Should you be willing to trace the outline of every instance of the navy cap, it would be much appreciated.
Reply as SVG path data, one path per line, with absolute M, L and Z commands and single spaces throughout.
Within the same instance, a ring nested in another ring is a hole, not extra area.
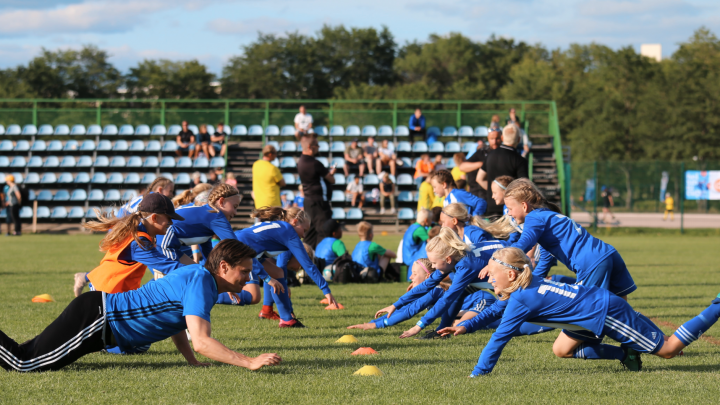
M 167 215 L 174 220 L 184 221 L 184 218 L 176 213 L 172 201 L 163 194 L 153 192 L 145 195 L 140 203 L 138 207 L 138 211 L 143 212 Z

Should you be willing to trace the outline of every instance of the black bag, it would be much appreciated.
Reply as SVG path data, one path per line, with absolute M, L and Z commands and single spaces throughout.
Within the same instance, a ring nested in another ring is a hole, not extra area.
M 19 190 L 21 197 L 20 206 L 30 206 L 32 205 L 29 199 L 29 189 L 23 184 L 18 184 L 17 186 Z
M 362 270 L 361 266 L 353 261 L 351 255 L 346 253 L 338 258 L 332 263 L 333 275 L 333 282 L 336 283 L 345 284 L 351 282 L 360 282 L 360 271 Z

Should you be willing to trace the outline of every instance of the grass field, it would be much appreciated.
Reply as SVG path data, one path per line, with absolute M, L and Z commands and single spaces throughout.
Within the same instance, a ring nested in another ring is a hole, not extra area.
M 405 289 L 406 284 L 394 284 L 333 286 L 333 292 L 348 309 L 341 311 L 324 311 L 318 301 L 323 297 L 315 285 L 292 289 L 296 313 L 309 328 L 301 330 L 278 329 L 276 322 L 257 319 L 258 307 L 216 307 L 213 311 L 213 336 L 234 350 L 253 356 L 266 352 L 278 352 L 283 359 L 282 365 L 254 372 L 218 363 L 203 369 L 188 367 L 169 339 L 153 345 L 148 354 L 135 356 L 92 354 L 61 371 L 34 374 L 0 373 L 0 403 L 17 404 L 97 403 L 101 404 L 132 403 L 182 404 L 187 403 L 314 403 L 333 404 L 356 403 L 491 403 L 716 403 L 720 395 L 720 346 L 705 339 L 685 350 L 685 356 L 669 360 L 644 355 L 645 372 L 627 373 L 617 361 L 588 361 L 555 358 L 550 350 L 558 331 L 511 340 L 492 375 L 476 379 L 467 378 L 491 333 L 487 331 L 440 341 L 399 340 L 398 335 L 415 322 L 382 330 L 353 332 L 360 344 L 348 345 L 334 343 L 350 325 L 367 321 L 376 310 L 393 302 Z M 0 238 L 0 329 L 19 342 L 33 337 L 55 318 L 72 299 L 72 274 L 92 269 L 103 255 L 96 250 L 100 236 L 26 235 L 21 238 Z M 681 236 L 661 234 L 603 236 L 621 252 L 639 288 L 628 300 L 638 311 L 664 322 L 679 325 L 699 313 L 720 290 L 718 255 L 720 236 Z M 362 377 L 351 374 L 365 364 L 377 365 L 386 375 L 380 377 Z M 359 358 L 349 354 L 359 346 L 369 346 L 379 351 L 379 355 Z M 50 293 L 58 302 L 46 304 L 31 304 L 32 295 Z M 377 236 L 377 243 L 395 249 L 400 236 Z M 720 326 L 710 329 L 706 335 L 720 338 Z M 351 249 L 357 240 L 347 236 L 346 242 Z M 664 326 L 666 334 L 674 331 Z

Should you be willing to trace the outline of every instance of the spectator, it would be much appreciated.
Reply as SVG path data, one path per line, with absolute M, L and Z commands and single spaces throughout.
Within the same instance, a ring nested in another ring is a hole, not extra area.
M 283 193 L 280 194 L 281 205 L 280 205 L 283 209 L 287 209 L 290 208 L 291 204 L 292 203 L 287 200 L 287 194 L 283 192 Z
M 451 171 L 453 178 L 456 182 L 460 180 L 467 180 L 466 173 L 461 170 L 460 167 L 465 161 L 465 155 L 460 152 L 453 154 L 453 158 L 455 165 Z
M 442 170 L 446 170 L 447 166 L 443 163 L 443 158 L 441 154 L 437 154 L 433 163 L 434 165 L 434 170 L 437 171 Z
M 420 158 L 416 164 L 414 177 L 418 190 L 425 179 L 434 169 L 434 163 L 430 159 L 429 154 L 425 153 L 426 154 L 422 154 Z
M 305 195 L 304 208 L 311 221 L 310 228 L 305 234 L 304 241 L 313 247 L 317 245 L 319 231 L 326 220 L 331 219 L 332 215 L 332 211 L 329 203 L 329 186 L 335 183 L 334 175 L 335 171 L 334 167 L 328 169 L 314 157 L 317 153 L 318 149 L 318 142 L 316 137 L 312 137 L 306 136 L 301 138 L 302 154 L 297 164 L 298 173 L 302 184 Z
M 527 160 L 518 154 L 515 149 L 518 141 L 518 130 L 515 125 L 511 124 L 503 128 L 502 137 L 502 145 L 496 149 L 490 150 L 477 173 L 476 181 L 483 189 L 488 190 L 488 185 L 499 176 L 507 175 L 517 179 L 528 177 L 528 164 Z M 486 193 L 487 208 L 486 215 L 502 215 L 502 206 L 497 205 L 491 197 L 491 193 Z
M 390 171 L 391 175 L 395 176 L 396 172 L 396 163 L 397 157 L 394 150 L 394 145 L 386 139 L 382 139 L 381 146 L 377 149 L 378 153 L 378 157 L 376 160 L 376 172 L 379 173 L 383 171 L 387 167 Z
M 178 134 L 176 138 L 176 142 L 178 146 L 176 153 L 178 156 L 182 156 L 184 154 L 191 158 L 195 156 L 197 144 L 196 143 L 196 138 L 194 133 L 188 129 L 188 125 L 187 121 L 182 121 L 182 130 Z
M 219 156 L 225 156 L 227 146 L 225 140 L 227 135 L 224 131 L 224 123 L 221 122 L 217 124 L 216 132 L 211 136 L 212 147 L 209 150 L 211 158 L 219 154 Z
M 6 222 L 7 230 L 6 235 L 19 236 L 21 235 L 21 227 L 20 210 L 23 202 L 20 190 L 16 183 L 13 175 L 5 175 L 5 182 L 6 184 L 3 189 L 2 198 L 3 205 L 7 208 L 6 213 Z M 11 233 L 11 224 L 15 225 L 13 230 Z
M 611 219 L 615 221 L 615 217 L 611 210 L 614 205 L 614 201 L 612 195 L 612 189 L 606 186 L 602 186 L 601 191 L 602 205 L 603 203 L 602 210 L 603 214 L 601 222 L 606 224 L 610 222 L 607 221 L 607 216 L 610 215 Z
M 235 186 L 237 185 L 237 181 L 233 172 L 229 172 L 226 174 L 226 178 L 225 183 L 229 185 Z
M 416 108 L 414 114 L 410 116 L 409 123 L 409 135 L 410 143 L 413 143 L 415 135 L 420 135 L 422 141 L 424 141 L 426 137 L 426 122 L 425 117 L 422 113 L 421 108 Z
M 495 115 L 492 115 L 490 124 L 489 124 L 488 128 L 499 128 L 500 126 L 500 116 L 497 114 L 493 114 Z
M 367 140 L 365 147 L 363 148 L 365 160 L 367 165 L 368 173 L 375 173 L 374 170 L 375 166 L 374 163 L 378 156 L 378 149 L 375 143 L 374 137 L 370 136 Z
M 362 209 L 365 198 L 363 185 L 358 175 L 353 180 L 348 183 L 346 189 L 346 195 L 351 198 L 351 206 L 355 207 L 357 201 L 359 200 L 359 206 L 358 208 Z
M 467 181 L 464 179 L 460 179 L 456 181 L 456 185 L 458 189 L 467 190 Z
M 219 177 L 215 170 L 210 170 L 207 175 L 207 183 L 214 185 L 219 181 Z
M 303 186 L 301 185 L 299 186 L 298 187 L 298 193 L 295 197 L 293 201 L 293 206 L 300 208 L 304 210 L 304 201 L 305 197 L 304 195 Z
M 296 139 L 300 140 L 304 136 L 314 132 L 312 131 L 313 123 L 313 119 L 310 114 L 306 113 L 306 109 L 304 105 L 299 106 L 299 113 L 295 116 L 294 120 L 295 130 L 295 135 Z
M 211 137 L 207 130 L 207 125 L 203 124 L 199 126 L 199 132 L 198 137 L 199 141 L 198 150 L 196 156 L 200 156 L 201 151 L 206 158 L 210 156 L 209 148 L 210 150 Z
M 214 170 L 218 182 L 222 182 L 224 174 L 224 168 L 222 167 L 216 167 Z
M 480 198 L 486 198 L 489 194 L 485 189 L 478 184 L 477 179 L 478 170 L 482 167 L 484 161 L 487 155 L 488 151 L 496 149 L 500 146 L 502 139 L 501 134 L 502 130 L 498 127 L 490 128 L 487 140 L 489 145 L 485 148 L 479 147 L 482 141 L 478 141 L 478 149 L 464 162 L 459 167 L 459 169 L 466 173 L 466 178 L 468 186 L 468 191 L 472 194 L 477 196 Z
M 417 210 L 426 209 L 432 209 L 434 205 L 435 200 L 435 196 L 431 182 L 430 182 L 435 172 L 431 172 L 425 179 L 420 186 L 418 193 L 418 203 Z
M 202 179 L 201 174 L 198 170 L 191 175 L 192 182 L 191 184 L 193 187 L 203 183 Z
M 519 128 L 522 128 L 523 126 L 519 118 L 517 117 L 515 108 L 511 108 L 509 111 L 509 114 L 506 120 L 506 124 L 513 124 Z
M 382 277 L 389 265 L 390 259 L 397 257 L 395 252 L 384 248 L 376 243 L 372 241 L 374 236 L 372 224 L 363 220 L 357 226 L 357 230 L 360 240 L 356 245 L 352 253 L 352 260 L 370 271 L 367 272 L 367 281 L 377 281 Z
M 277 152 L 274 146 L 270 145 L 266 145 L 262 151 L 262 159 L 255 162 L 252 167 L 252 181 L 253 197 L 256 209 L 268 206 L 271 207 L 277 207 L 281 206 L 280 193 L 280 188 L 286 184 L 279 169 L 271 163 L 277 156 Z
M 384 202 L 386 198 L 389 199 L 391 209 L 390 213 L 395 215 L 395 185 L 392 181 L 389 174 L 382 172 L 380 178 L 381 176 L 380 191 L 380 214 L 385 214 L 385 206 Z
M 365 165 L 363 161 L 363 149 L 358 146 L 358 139 L 354 138 L 351 142 L 349 146 L 346 147 L 344 154 L 345 163 L 344 168 L 345 177 L 349 176 L 351 169 L 358 169 L 360 178 L 364 175 Z

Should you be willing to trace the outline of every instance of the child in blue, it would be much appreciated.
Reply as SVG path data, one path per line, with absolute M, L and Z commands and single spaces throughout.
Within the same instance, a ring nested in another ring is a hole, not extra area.
M 305 197 L 304 194 L 303 187 L 301 184 L 298 188 L 298 193 L 295 197 L 293 201 L 293 206 L 299 208 L 304 209 L 304 201 Z
M 424 208 L 417 211 L 416 222 L 408 227 L 402 238 L 402 261 L 410 270 L 416 261 L 421 258 L 426 258 L 426 243 L 429 238 L 428 231 L 430 224 L 430 211 Z M 413 272 L 408 272 L 408 282 Z
M 406 293 L 394 304 L 378 311 L 377 315 L 387 311 L 389 317 L 396 309 L 406 305 L 424 295 L 437 286 L 450 272 L 455 274 L 451 277 L 453 282 L 450 288 L 437 302 L 429 312 L 423 316 L 416 326 L 403 333 L 400 337 L 404 338 L 413 336 L 442 316 L 438 330 L 452 325 L 463 301 L 463 297 L 468 293 L 467 288 L 472 282 L 480 288 L 491 289 L 486 279 L 478 280 L 478 274 L 487 264 L 492 253 L 497 249 L 505 247 L 504 241 L 488 241 L 475 245 L 468 245 L 463 242 L 454 231 L 448 228 L 442 228 L 438 236 L 429 241 L 427 247 L 428 258 L 436 270 L 426 281 Z M 435 335 L 434 331 L 425 336 L 428 338 Z M 483 284 L 478 285 L 478 281 Z
M 623 299 L 605 289 L 589 286 L 564 284 L 541 279 L 533 276 L 530 261 L 519 248 L 508 248 L 497 251 L 493 256 L 489 269 L 491 282 L 499 299 L 506 303 L 504 314 L 497 311 L 485 311 L 476 317 L 452 327 L 442 329 L 441 334 L 460 334 L 472 332 L 502 317 L 501 323 L 483 350 L 471 376 L 477 376 L 491 373 L 504 347 L 523 323 L 528 322 L 541 325 L 561 326 L 567 329 L 587 331 L 601 337 L 607 336 L 621 343 L 620 347 L 604 344 L 591 344 L 568 338 L 564 333 L 560 334 L 553 347 L 554 353 L 560 357 L 572 357 L 586 359 L 618 359 L 628 370 L 639 371 L 642 367 L 640 353 L 650 353 L 666 359 L 674 357 L 716 323 L 720 317 L 720 297 L 713 300 L 710 306 L 699 315 L 682 325 L 672 336 L 668 337 L 651 321 L 638 313 Z
M 352 253 L 352 260 L 364 268 L 370 269 L 367 274 L 370 280 L 377 280 L 381 279 L 389 264 L 390 259 L 396 258 L 395 252 L 385 248 L 372 241 L 374 236 L 372 224 L 366 221 L 363 221 L 357 224 L 357 230 L 360 240 L 356 245 Z
M 174 194 L 174 182 L 171 180 L 164 177 L 157 177 L 147 188 L 146 194 L 153 193 L 159 193 L 164 195 L 169 198 L 172 198 Z M 137 208 L 143 199 L 145 194 L 143 194 L 127 202 L 118 210 L 117 217 L 121 218 L 137 211 Z
M 318 243 L 315 252 L 316 256 L 325 260 L 326 266 L 332 265 L 337 258 L 347 253 L 347 248 L 341 239 L 343 234 L 343 229 L 341 224 L 337 220 L 329 219 L 324 222 L 323 227 L 324 235 L 328 235 Z
M 431 182 L 435 196 L 444 197 L 443 205 L 446 206 L 452 203 L 463 203 L 467 208 L 467 210 L 471 216 L 483 216 L 487 208 L 487 202 L 484 200 L 462 189 L 458 189 L 450 171 L 446 170 L 441 170 L 436 172 L 432 178 Z
M 40 335 L 19 345 L 0 330 L 0 367 L 21 372 L 59 370 L 87 354 L 100 351 L 108 345 L 116 343 L 124 351 L 170 338 L 191 366 L 210 366 L 197 360 L 187 339 L 185 329 L 189 331 L 195 351 L 213 360 L 253 370 L 266 366 L 279 364 L 282 360 L 276 353 L 268 353 L 252 358 L 233 351 L 211 337 L 211 311 L 219 293 L 241 291 L 251 272 L 251 261 L 256 253 L 249 247 L 235 240 L 225 240 L 218 245 L 209 258 L 207 268 L 200 265 L 186 266 L 157 281 L 149 283 L 134 291 L 112 294 L 101 292 L 88 292 L 73 300 L 57 319 L 44 329 Z
M 237 239 L 255 249 L 258 253 L 257 261 L 262 262 L 269 262 L 275 264 L 274 258 L 283 252 L 289 251 L 322 290 L 330 305 L 338 305 L 321 273 L 309 256 L 301 240 L 310 225 L 309 219 L 303 210 L 293 207 L 287 210 L 277 207 L 265 207 L 254 211 L 253 218 L 261 221 L 253 226 L 236 232 Z M 268 308 L 272 311 L 272 302 L 277 303 L 280 320 L 279 327 L 305 327 L 292 315 L 292 306 L 285 276 L 286 271 L 282 271 L 284 276 L 277 279 L 283 287 L 281 293 L 270 291 L 270 287 L 265 287 L 265 298 L 261 318 L 267 318 Z M 272 296 L 272 301 L 268 300 Z
M 465 205 L 460 203 L 453 203 L 443 207 L 440 215 L 439 224 L 443 227 L 449 228 L 456 232 L 466 245 L 477 244 L 486 241 L 495 239 L 493 235 L 478 226 L 482 224 L 480 219 L 469 215 Z

